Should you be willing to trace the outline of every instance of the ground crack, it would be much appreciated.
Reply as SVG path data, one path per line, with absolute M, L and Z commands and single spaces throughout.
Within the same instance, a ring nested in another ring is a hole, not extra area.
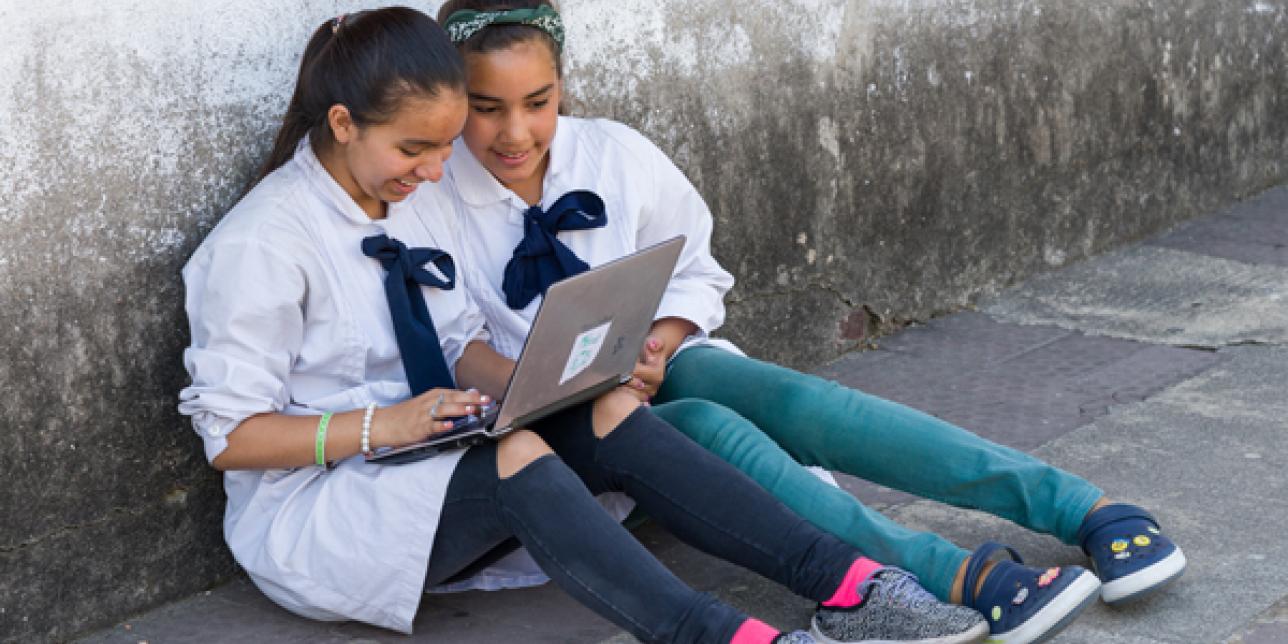
M 1261 347 L 1278 347 L 1282 345 L 1280 343 L 1251 339 L 1247 339 L 1217 344 L 1179 344 L 1174 346 L 1184 349 L 1213 353 L 1217 352 L 1221 349 L 1228 348 L 1248 346 Z

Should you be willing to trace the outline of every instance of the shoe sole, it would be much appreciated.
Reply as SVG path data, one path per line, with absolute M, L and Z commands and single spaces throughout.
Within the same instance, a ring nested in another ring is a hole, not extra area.
M 1143 598 L 1161 589 L 1171 582 L 1180 577 L 1188 563 L 1180 548 L 1176 548 L 1170 555 L 1155 563 L 1130 575 L 1102 584 L 1101 598 L 1106 604 L 1114 606 Z
M 1098 579 L 1091 571 L 1084 570 L 1066 589 L 1024 623 L 1008 632 L 995 634 L 986 640 L 987 644 L 1036 644 L 1048 640 L 1066 627 L 1099 597 L 1101 585 Z
M 910 640 L 865 639 L 861 640 L 835 640 L 828 637 L 819 630 L 817 623 L 811 620 L 810 634 L 818 644 L 975 644 L 984 641 L 989 631 L 987 623 L 981 621 L 968 631 L 958 634 L 926 639 Z

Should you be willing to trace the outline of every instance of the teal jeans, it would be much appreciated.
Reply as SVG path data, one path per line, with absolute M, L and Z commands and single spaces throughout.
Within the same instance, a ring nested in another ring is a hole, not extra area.
M 819 480 L 800 465 L 818 466 L 951 505 L 985 511 L 1072 544 L 1082 520 L 1103 493 L 1089 482 L 1019 451 L 988 441 L 966 430 L 913 409 L 806 374 L 711 347 L 693 347 L 675 356 L 654 402 L 655 412 L 694 440 L 751 477 L 802 517 L 855 546 L 870 558 L 917 574 L 926 589 L 946 601 L 957 571 L 969 553 L 936 534 L 911 530 L 862 505 L 853 495 Z

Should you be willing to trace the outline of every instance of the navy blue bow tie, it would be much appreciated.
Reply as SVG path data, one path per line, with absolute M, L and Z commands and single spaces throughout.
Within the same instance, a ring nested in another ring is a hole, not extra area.
M 505 268 L 502 287 L 509 307 L 516 310 L 524 308 L 538 295 L 543 295 L 550 285 L 565 278 L 585 271 L 590 267 L 557 238 L 557 233 L 566 230 L 580 230 L 604 227 L 607 222 L 604 201 L 592 191 L 579 190 L 567 193 L 554 202 L 550 209 L 544 211 L 538 206 L 531 207 L 524 214 L 525 234 Z
M 402 242 L 382 234 L 362 239 L 362 250 L 364 254 L 379 261 L 387 272 L 384 282 L 385 289 L 396 337 L 404 367 L 413 397 L 436 387 L 455 388 L 455 384 L 444 358 L 434 324 L 419 285 L 424 285 L 447 290 L 454 289 L 455 269 L 453 258 L 444 251 L 431 248 L 408 249 Z M 431 261 L 446 279 L 442 279 L 423 266 Z

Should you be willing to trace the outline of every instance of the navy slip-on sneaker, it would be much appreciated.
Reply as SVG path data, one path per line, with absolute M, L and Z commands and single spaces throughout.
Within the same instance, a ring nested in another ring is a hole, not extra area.
M 1141 507 L 1125 504 L 1110 504 L 1089 514 L 1078 532 L 1077 539 L 1090 559 L 1093 569 L 1102 581 L 1102 599 L 1106 604 L 1114 605 L 1145 597 L 1181 576 L 1187 563 L 1182 550 L 1162 533 L 1157 521 Z
M 1075 565 L 1042 569 L 1025 566 L 1015 549 L 993 542 L 987 542 L 973 553 L 966 572 L 963 589 L 964 604 L 977 610 L 985 616 L 990 629 L 990 635 L 985 641 L 992 644 L 1027 644 L 1045 641 L 1059 632 L 1096 600 L 1100 589 L 1100 581 L 1089 571 Z M 996 554 L 1004 551 L 1013 560 L 1001 560 L 993 567 L 976 594 L 975 589 L 986 563 Z

